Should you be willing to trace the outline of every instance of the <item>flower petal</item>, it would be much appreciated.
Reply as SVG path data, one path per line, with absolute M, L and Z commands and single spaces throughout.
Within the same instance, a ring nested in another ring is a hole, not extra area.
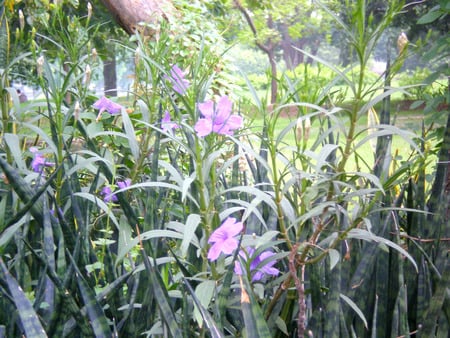
M 221 244 L 222 243 L 218 242 L 214 244 L 210 247 L 210 248 L 208 252 L 207 258 L 211 261 L 212 261 L 216 260 L 219 256 L 221 252 Z
M 221 248 L 222 252 L 229 255 L 230 253 L 231 255 L 236 248 L 237 250 L 238 245 L 238 241 L 234 237 L 230 237 L 228 238 L 222 242 L 222 246 Z
M 229 217 L 222 223 L 221 228 L 223 228 L 229 238 L 237 235 L 243 230 L 243 223 L 241 222 L 236 222 L 236 218 Z
M 225 230 L 221 227 L 219 227 L 211 234 L 209 238 L 208 243 L 221 243 L 227 239 L 227 234 Z
M 216 107 L 215 115 L 214 119 L 218 121 L 218 123 L 225 123 L 225 122 L 229 117 L 231 113 L 232 107 L 232 103 L 228 98 L 228 96 L 224 95 L 219 100 Z
M 123 107 L 123 106 L 117 103 L 116 103 L 109 99 L 104 96 L 103 96 L 93 104 L 93 107 L 100 110 L 100 113 L 106 110 L 106 111 L 112 115 L 120 113 Z
M 195 123 L 194 129 L 199 137 L 203 137 L 209 135 L 213 130 L 212 124 L 211 120 L 207 119 L 199 119 L 196 124 Z
M 198 108 L 201 113 L 204 117 L 212 119 L 214 115 L 214 102 L 211 100 L 201 103 L 198 104 Z

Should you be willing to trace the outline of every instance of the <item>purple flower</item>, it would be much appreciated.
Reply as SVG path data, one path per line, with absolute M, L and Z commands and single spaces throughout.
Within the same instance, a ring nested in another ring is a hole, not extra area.
M 113 192 L 110 186 L 106 186 L 101 190 L 100 195 L 102 195 L 105 202 L 118 202 L 118 198 Z M 124 181 L 117 181 L 117 185 L 119 189 L 123 189 L 130 186 L 131 184 L 131 179 L 127 179 Z
M 253 259 L 250 264 L 250 270 L 253 274 L 252 279 L 253 282 L 261 280 L 265 275 L 271 275 L 276 276 L 279 274 L 279 270 L 273 267 L 277 260 L 272 260 L 268 262 L 261 266 L 260 263 L 274 255 L 274 253 L 267 251 L 260 254 Z M 254 255 L 255 249 L 251 248 L 247 248 L 247 255 L 241 250 L 239 254 L 244 260 L 247 260 L 247 257 L 250 258 Z M 242 269 L 240 261 L 236 261 L 234 270 L 237 275 L 242 275 Z
M 101 190 L 100 194 L 104 197 L 103 198 L 106 203 L 111 202 L 117 202 L 118 200 L 117 196 L 112 194 L 112 191 L 110 186 L 106 186 Z
M 173 90 L 178 93 L 178 94 L 183 95 L 185 94 L 190 84 L 190 82 L 184 78 L 185 74 L 177 65 L 173 65 L 170 71 L 170 76 L 166 76 L 165 78 L 169 81 L 171 82 Z
M 219 256 L 221 252 L 227 254 L 231 254 L 238 246 L 238 241 L 235 237 L 243 230 L 243 222 L 236 222 L 236 219 L 229 217 L 223 222 L 221 226 L 214 231 L 209 238 L 208 243 L 213 244 L 209 250 L 207 258 L 211 261 L 216 260 Z
M 242 117 L 231 113 L 232 107 L 232 103 L 227 96 L 222 96 L 216 105 L 212 100 L 198 104 L 199 109 L 204 118 L 199 119 L 194 128 L 200 138 L 213 132 L 224 135 L 232 135 L 233 131 L 241 127 L 243 123 Z
M 173 129 L 179 128 L 179 125 L 176 123 L 171 121 L 171 117 L 169 112 L 165 110 L 165 114 L 162 120 L 161 121 L 161 126 L 164 131 L 169 131 Z
M 111 115 L 118 114 L 120 113 L 123 107 L 123 106 L 117 103 L 116 103 L 109 99 L 104 96 L 103 96 L 93 104 L 94 109 L 99 109 L 99 113 L 96 120 L 98 122 L 100 119 L 103 112 L 106 111 Z
M 35 147 L 31 147 L 29 150 L 34 154 L 33 160 L 32 161 L 31 166 L 34 172 L 40 173 L 43 169 L 43 167 L 52 167 L 56 164 L 52 162 L 48 162 L 44 156 L 37 151 L 39 150 Z
M 131 179 L 127 179 L 124 181 L 117 181 L 117 186 L 118 184 L 119 189 L 123 189 L 130 186 L 131 184 Z

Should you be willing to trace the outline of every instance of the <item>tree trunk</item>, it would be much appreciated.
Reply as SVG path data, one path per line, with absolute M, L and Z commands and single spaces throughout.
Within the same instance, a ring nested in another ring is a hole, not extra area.
M 283 51 L 283 58 L 286 64 L 286 67 L 290 70 L 296 69 L 294 68 L 304 61 L 304 55 L 293 47 L 301 48 L 303 47 L 299 39 L 294 40 L 289 34 L 288 29 L 288 24 L 281 24 L 280 29 L 282 36 L 281 47 Z
M 169 0 L 102 0 L 102 1 L 119 25 L 129 34 L 134 34 L 137 29 L 146 35 L 153 36 L 155 31 L 143 28 L 139 29 L 139 23 L 158 23 L 161 19 L 168 20 L 176 14 L 176 10 L 171 1 Z

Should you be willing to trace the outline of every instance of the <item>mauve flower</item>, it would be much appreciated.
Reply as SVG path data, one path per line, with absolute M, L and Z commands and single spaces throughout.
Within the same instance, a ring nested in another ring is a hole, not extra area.
M 104 96 L 103 96 L 93 104 L 94 109 L 99 109 L 99 113 L 96 120 L 98 122 L 101 117 L 102 113 L 105 111 L 112 115 L 118 114 L 122 111 L 123 106 L 117 103 L 116 103 L 109 99 Z
M 200 138 L 213 132 L 224 135 L 232 135 L 233 131 L 241 127 L 243 123 L 242 117 L 231 113 L 232 107 L 232 103 L 227 96 L 222 96 L 216 105 L 212 100 L 203 103 L 199 103 L 198 107 L 203 117 L 196 122 L 194 128 Z
M 42 171 L 43 167 L 52 167 L 56 164 L 52 162 L 48 162 L 44 156 L 40 153 L 36 147 L 32 147 L 28 150 L 34 154 L 33 161 L 32 159 L 31 166 L 34 172 L 40 173 Z
M 112 191 L 110 186 L 106 186 L 101 190 L 100 194 L 104 197 L 103 198 L 106 203 L 111 202 L 117 202 L 118 200 L 117 196 L 112 194 Z
M 117 186 L 118 184 L 119 189 L 123 189 L 130 186 L 131 184 L 131 179 L 127 179 L 124 181 L 117 181 Z
M 211 261 L 216 260 L 219 256 L 221 252 L 227 254 L 231 254 L 238 246 L 238 241 L 235 237 L 243 230 L 243 222 L 236 222 L 236 219 L 229 217 L 223 222 L 221 226 L 214 231 L 209 238 L 208 243 L 213 244 L 209 250 L 207 258 Z
M 171 121 L 171 117 L 169 112 L 165 110 L 165 114 L 162 120 L 161 121 L 161 127 L 165 132 L 169 131 L 173 129 L 179 128 L 179 125 L 176 123 Z
M 261 280 L 265 275 L 269 275 L 276 276 L 279 274 L 279 270 L 273 267 L 277 260 L 272 260 L 268 262 L 262 266 L 260 266 L 261 262 L 274 255 L 275 254 L 269 251 L 265 251 L 260 254 L 254 258 L 250 264 L 250 270 L 253 274 L 252 279 L 253 282 Z M 247 260 L 247 257 L 252 257 L 255 251 L 253 248 L 247 248 L 247 255 L 242 251 L 238 254 L 245 260 Z M 236 260 L 234 271 L 237 275 L 242 275 L 242 268 L 240 262 Z
M 171 82 L 173 90 L 178 93 L 178 94 L 183 95 L 185 94 L 190 84 L 190 82 L 184 78 L 185 74 L 177 65 L 173 65 L 170 71 L 170 75 L 165 77 L 167 80 Z

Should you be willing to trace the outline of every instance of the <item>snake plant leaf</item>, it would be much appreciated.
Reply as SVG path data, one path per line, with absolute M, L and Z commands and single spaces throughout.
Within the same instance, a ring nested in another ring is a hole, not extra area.
M 108 323 L 108 320 L 102 308 L 98 302 L 95 293 L 88 284 L 81 273 L 72 257 L 69 255 L 73 266 L 75 270 L 76 281 L 82 298 L 85 304 L 86 308 L 87 315 L 89 318 L 92 329 L 96 337 L 113 337 L 112 333 Z
M 10 38 L 8 21 L 6 17 L 5 9 L 4 5 L 3 7 L 0 16 L 0 70 L 5 70 L 8 66 L 9 61 L 10 45 Z
M 266 321 L 260 307 L 253 294 L 250 284 L 245 276 L 239 276 L 240 283 L 241 287 L 241 307 L 243 315 L 245 326 L 245 330 L 247 337 L 251 337 L 268 338 L 272 337 Z
M 0 156 L 0 166 L 4 173 L 14 190 L 22 201 L 22 202 L 26 204 L 25 208 L 20 212 L 18 217 L 19 218 L 15 217 L 13 222 L 9 222 L 8 226 L 9 225 L 15 223 L 19 219 L 29 210 L 32 215 L 37 221 L 39 224 L 43 224 L 43 204 L 41 200 L 39 200 L 40 195 L 44 192 L 52 180 L 53 175 L 59 170 L 57 169 L 47 181 L 45 185 L 36 193 L 31 188 L 23 178 L 19 175 L 18 171 L 9 164 Z
M 145 267 L 149 274 L 150 278 L 150 283 L 149 288 L 153 293 L 160 311 L 161 316 L 166 324 L 172 337 L 182 337 L 183 335 L 175 318 L 175 315 L 171 306 L 169 302 L 169 297 L 163 281 L 162 280 L 157 269 L 152 265 L 149 258 L 147 254 L 143 248 L 139 251 L 141 252 L 144 262 Z
M 19 316 L 23 327 L 24 333 L 26 337 L 33 337 L 40 338 L 47 337 L 47 335 L 39 319 L 39 318 L 32 305 L 15 279 L 10 273 L 7 268 L 2 258 L 0 256 L 0 275 L 7 285 L 18 311 Z

